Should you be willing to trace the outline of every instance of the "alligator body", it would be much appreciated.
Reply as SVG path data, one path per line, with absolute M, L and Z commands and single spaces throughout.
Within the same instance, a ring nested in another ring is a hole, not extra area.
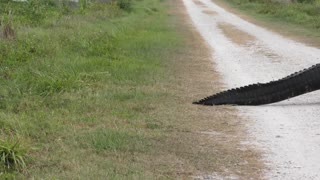
M 297 96 L 320 89 L 320 64 L 317 64 L 311 67 L 295 73 L 283 78 L 276 81 L 272 81 L 268 83 L 259 83 L 246 86 L 221 92 L 198 101 L 192 103 L 194 104 L 209 105 L 260 105 L 273 103 L 288 99 Z

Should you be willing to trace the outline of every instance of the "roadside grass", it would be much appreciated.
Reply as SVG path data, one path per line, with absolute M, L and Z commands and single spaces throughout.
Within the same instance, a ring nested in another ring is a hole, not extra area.
M 72 11 L 58 16 L 48 16 L 38 23 L 26 25 L 24 21 L 15 25 L 16 36 L 14 40 L 0 40 L 0 91 L 0 139 L 9 143 L 9 139 L 18 139 L 22 149 L 28 150 L 22 155 L 26 166 L 23 171 L 0 172 L 0 179 L 178 179 L 188 179 L 217 173 L 223 177 L 235 174 L 247 179 L 260 176 L 263 165 L 259 161 L 259 153 L 249 147 L 243 148 L 246 121 L 236 116 L 236 111 L 229 107 L 202 107 L 191 105 L 192 100 L 221 90 L 218 73 L 212 71 L 209 51 L 201 38 L 191 27 L 185 16 L 182 1 L 145 0 L 129 1 L 123 0 L 124 3 L 131 3 L 128 9 L 120 7 L 118 3 L 102 4 L 85 4 L 79 12 Z M 210 135 L 210 131 L 217 132 L 217 135 Z
M 289 32 L 292 32 L 299 35 L 303 35 L 311 37 L 320 37 L 319 28 L 320 30 L 320 5 L 319 1 L 299 1 L 292 3 L 279 2 L 273 1 L 255 0 L 251 1 L 247 0 L 224 0 L 224 1 L 236 8 L 247 13 L 251 16 L 270 23 L 275 25 L 281 29 L 285 29 Z
M 162 123 L 155 122 L 152 114 L 158 103 L 162 103 L 171 95 L 163 88 L 170 78 L 166 66 L 172 53 L 182 45 L 179 38 L 170 23 L 170 18 L 166 13 L 167 3 L 154 0 L 132 2 L 129 7 L 128 1 L 121 1 L 123 8 L 114 3 L 90 5 L 84 13 L 77 13 L 44 19 L 31 26 L 26 26 L 27 20 L 16 24 L 15 30 L 17 34 L 15 40 L 1 40 L 0 45 L 1 54 L 0 59 L 1 96 L 0 109 L 1 139 L 18 138 L 32 147 L 27 153 L 26 172 L 6 172 L 0 177 L 62 179 L 67 178 L 93 179 L 107 177 L 111 179 L 130 178 L 155 177 L 151 171 L 145 172 L 145 165 L 134 160 L 140 156 L 151 157 L 152 148 L 150 144 L 158 133 L 150 133 L 149 131 L 163 128 Z

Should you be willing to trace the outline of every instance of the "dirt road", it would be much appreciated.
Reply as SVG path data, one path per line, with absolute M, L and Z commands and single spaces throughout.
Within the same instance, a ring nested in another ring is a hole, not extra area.
M 280 78 L 302 69 L 320 62 L 320 49 L 308 46 L 288 39 L 244 20 L 218 6 L 212 0 L 183 0 L 185 6 L 193 24 L 209 45 L 212 51 L 212 60 L 217 66 L 217 70 L 222 76 L 226 88 L 241 86 L 257 82 L 266 82 Z M 249 144 L 254 144 L 264 151 L 264 159 L 268 168 L 265 175 L 267 179 L 320 179 L 320 91 L 318 91 L 282 102 L 269 105 L 254 107 L 237 107 L 242 117 L 251 119 L 253 123 L 248 125 L 250 140 L 242 143 Z

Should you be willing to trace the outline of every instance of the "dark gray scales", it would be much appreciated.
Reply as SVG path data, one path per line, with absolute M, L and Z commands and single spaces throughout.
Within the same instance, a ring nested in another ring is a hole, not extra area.
M 259 83 L 246 86 L 221 92 L 211 96 L 205 98 L 198 101 L 193 102 L 193 104 L 208 105 L 260 105 L 273 103 L 281 101 L 310 92 L 315 91 L 320 89 L 320 64 L 316 64 L 316 65 L 290 75 L 284 78 L 266 83 Z

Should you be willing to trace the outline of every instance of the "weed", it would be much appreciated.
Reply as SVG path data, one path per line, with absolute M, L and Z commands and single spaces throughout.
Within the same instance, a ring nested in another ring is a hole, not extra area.
M 132 10 L 132 0 L 116 0 L 117 4 L 118 4 L 119 8 L 129 12 L 130 11 Z
M 15 35 L 15 32 L 12 27 L 11 24 L 7 23 L 9 24 L 6 24 L 4 25 L 3 36 L 5 39 L 14 39 Z
M 26 166 L 25 161 L 26 152 L 25 150 L 18 141 L 14 142 L 14 141 L 7 140 L 5 141 L 0 141 L 0 170 L 4 171 L 4 172 L 16 170 L 24 170 Z
M 9 11 L 8 18 L 7 17 L 7 22 L 4 21 L 4 17 L 2 17 L 0 24 L 0 26 L 3 26 L 3 32 L 2 37 L 5 39 L 14 39 L 15 37 L 15 32 L 13 28 L 12 17 L 12 13 L 13 12 Z

